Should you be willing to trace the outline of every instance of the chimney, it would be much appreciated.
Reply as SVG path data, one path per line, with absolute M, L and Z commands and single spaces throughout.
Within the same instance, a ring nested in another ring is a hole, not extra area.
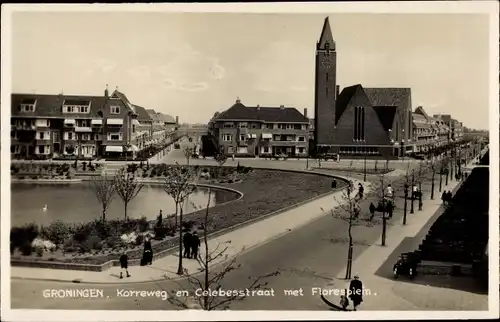
M 340 86 L 338 85 L 336 85 L 336 88 L 335 99 L 337 99 L 340 93 Z
M 284 105 L 280 105 L 280 109 L 284 109 L 286 107 Z
M 108 84 L 106 84 L 106 87 L 104 93 L 105 98 L 108 98 L 109 96 Z
M 304 112 L 303 113 L 304 117 L 308 118 L 306 117 L 308 117 L 307 114 L 307 108 L 304 108 Z
M 177 115 L 175 119 L 176 120 L 176 124 L 179 124 L 179 118 Z
M 236 104 L 240 104 L 241 102 L 240 98 L 238 97 L 237 96 L 236 103 Z
M 260 105 L 258 103 L 256 107 L 257 107 L 257 110 L 260 110 Z

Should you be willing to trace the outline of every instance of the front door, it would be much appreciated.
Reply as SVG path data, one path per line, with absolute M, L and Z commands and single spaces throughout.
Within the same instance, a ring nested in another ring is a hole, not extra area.
M 255 146 L 254 151 L 254 155 L 257 156 L 259 155 L 259 147 L 257 146 Z

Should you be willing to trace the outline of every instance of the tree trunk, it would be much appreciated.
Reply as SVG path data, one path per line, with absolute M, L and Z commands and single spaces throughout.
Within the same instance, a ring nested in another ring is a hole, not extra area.
M 204 224 L 203 229 L 204 233 L 205 253 L 205 260 L 206 266 L 205 271 L 204 282 L 205 290 L 208 290 L 210 285 L 209 284 L 209 270 L 208 265 L 210 260 L 209 256 L 208 239 L 207 234 L 208 236 L 208 214 L 210 205 L 211 197 L 211 189 L 209 189 L 207 206 L 205 214 Z M 203 300 L 204 304 L 204 309 L 206 310 L 210 310 L 210 308 L 208 302 L 208 295 L 205 295 Z
M 179 258 L 177 274 L 179 275 L 183 275 L 183 268 L 182 264 L 183 258 L 183 233 L 182 229 L 183 211 L 183 207 L 181 206 L 179 210 L 179 220 L 180 224 L 179 229 Z
M 352 230 L 351 232 L 352 227 L 352 223 L 350 220 L 348 230 L 349 245 L 348 250 L 348 257 L 346 270 L 346 274 L 345 279 L 349 279 L 351 278 L 352 264 L 353 249 Z
M 433 173 L 432 171 L 432 176 L 431 193 L 431 200 L 434 200 L 435 183 L 435 171 L 436 170 L 432 169 Z
M 106 219 L 106 210 L 103 206 L 102 213 L 102 222 L 105 223 Z
M 125 221 L 129 220 L 128 219 L 127 213 L 128 207 L 128 202 L 125 201 L 124 203 L 124 207 Z
M 382 246 L 385 246 L 386 244 L 386 222 L 385 209 L 382 213 L 383 224 L 382 227 Z

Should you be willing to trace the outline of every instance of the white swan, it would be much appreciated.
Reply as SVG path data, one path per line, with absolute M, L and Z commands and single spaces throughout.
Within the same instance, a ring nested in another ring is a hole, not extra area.
M 42 209 L 44 212 L 47 211 L 48 208 L 46 204 Z

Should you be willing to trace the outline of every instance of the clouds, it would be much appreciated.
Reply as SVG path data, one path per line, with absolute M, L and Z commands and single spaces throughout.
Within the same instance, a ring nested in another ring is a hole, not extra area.
M 222 80 L 226 75 L 226 69 L 220 63 L 218 58 L 207 55 L 195 50 L 190 46 L 186 44 L 181 44 L 172 48 L 166 53 L 165 57 L 168 62 L 159 67 L 158 71 L 163 80 L 163 87 L 170 89 L 182 91 L 201 91 L 209 89 L 214 82 Z
M 314 51 L 304 46 L 304 44 L 291 41 L 282 40 L 277 42 L 270 43 L 263 51 L 248 62 L 244 67 L 245 72 L 250 73 L 254 79 L 254 88 L 259 91 L 272 92 L 307 91 L 314 82 L 313 75 L 311 67 L 314 63 Z

